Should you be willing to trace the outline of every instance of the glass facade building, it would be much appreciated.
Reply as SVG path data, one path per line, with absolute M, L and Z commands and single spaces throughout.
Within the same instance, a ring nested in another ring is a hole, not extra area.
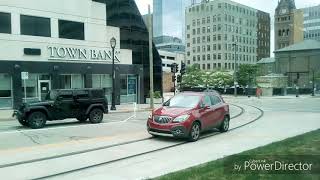
M 163 36 L 163 0 L 154 0 L 153 3 L 153 37 Z
M 96 0 L 97 2 L 101 2 L 106 3 L 107 21 L 107 26 L 114 26 L 120 28 L 120 44 L 121 48 L 126 49 L 132 50 L 132 63 L 138 65 L 142 65 L 143 67 L 144 79 L 143 83 L 144 89 L 144 95 L 146 98 L 149 93 L 150 86 L 149 65 L 149 43 L 148 38 L 149 36 L 146 24 L 145 24 L 136 4 L 134 0 Z M 154 90 L 162 92 L 162 61 L 158 52 L 153 44 L 153 53 Z
M 165 36 L 169 36 L 176 37 L 180 39 L 184 42 L 185 36 L 185 29 L 184 25 L 185 19 L 185 11 L 184 11 L 187 6 L 190 5 L 190 1 L 182 0 L 176 0 L 172 1 L 166 0 L 153 0 L 153 35 L 154 37 Z

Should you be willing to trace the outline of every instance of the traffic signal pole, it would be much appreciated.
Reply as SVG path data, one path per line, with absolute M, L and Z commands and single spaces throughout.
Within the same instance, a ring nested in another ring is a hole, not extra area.
M 174 82 L 174 94 L 175 96 L 176 84 L 176 74 L 179 70 L 178 64 L 174 63 L 171 65 L 171 72 L 173 73 L 172 80 L 173 84 Z
M 175 79 L 176 79 L 174 74 L 174 83 L 173 81 L 174 85 L 174 96 L 175 94 L 176 86 Z

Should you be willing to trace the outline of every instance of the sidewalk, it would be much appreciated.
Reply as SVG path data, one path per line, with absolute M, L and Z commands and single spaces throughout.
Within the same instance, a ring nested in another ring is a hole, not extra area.
M 314 95 L 316 96 L 306 95 L 299 95 L 299 97 L 294 96 L 296 95 L 279 96 L 262 96 L 259 98 L 264 99 L 294 99 L 298 98 L 302 99 L 307 98 L 320 98 L 320 95 L 318 94 Z M 233 96 L 235 95 L 223 95 L 222 93 L 222 97 L 227 99 L 228 98 L 237 98 L 241 99 L 239 98 L 245 99 L 243 98 L 248 98 L 248 96 L 240 95 L 239 95 L 236 97 Z M 257 98 L 256 96 L 252 96 L 249 98 Z
M 146 111 L 151 111 L 150 106 L 149 104 L 137 104 L 136 107 L 133 105 L 135 104 L 123 104 L 119 105 L 116 105 L 117 110 L 115 111 L 108 110 L 110 114 L 115 113 L 125 113 L 134 112 L 135 107 L 136 109 L 137 112 Z M 16 119 L 12 117 L 13 111 L 13 109 L 7 109 L 5 110 L 0 110 L 0 121 L 9 121 L 14 120 Z M 154 104 L 155 108 L 160 107 L 160 104 Z M 108 108 L 110 109 L 110 104 Z

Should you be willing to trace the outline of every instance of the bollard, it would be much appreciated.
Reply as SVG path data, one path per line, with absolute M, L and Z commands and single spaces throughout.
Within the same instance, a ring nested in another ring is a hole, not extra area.
M 137 103 L 134 103 L 133 106 L 134 114 L 134 118 L 136 118 L 136 113 L 137 107 Z

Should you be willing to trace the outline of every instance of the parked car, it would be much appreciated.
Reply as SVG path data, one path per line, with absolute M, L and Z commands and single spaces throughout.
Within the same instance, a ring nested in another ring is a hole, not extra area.
M 229 111 L 229 105 L 225 103 L 223 99 L 220 94 L 215 91 L 210 92 L 187 92 L 181 93 L 173 97 L 163 104 L 163 106 L 153 111 L 150 115 L 147 122 L 147 129 L 150 134 L 154 136 L 164 136 L 182 138 L 187 138 L 191 141 L 198 141 L 201 132 L 215 128 L 217 128 L 222 132 L 228 131 L 229 127 L 230 116 Z
M 14 112 L 13 116 L 15 116 L 22 126 L 27 126 L 36 129 L 44 127 L 46 123 L 46 121 L 61 120 L 68 118 L 77 118 L 81 122 L 86 122 L 88 117 L 91 123 L 99 123 L 102 121 L 104 113 L 108 113 L 108 103 L 103 89 L 76 89 L 72 90 L 65 89 L 53 90 L 48 93 L 45 101 L 39 102 L 28 103 L 24 103 L 16 110 Z

